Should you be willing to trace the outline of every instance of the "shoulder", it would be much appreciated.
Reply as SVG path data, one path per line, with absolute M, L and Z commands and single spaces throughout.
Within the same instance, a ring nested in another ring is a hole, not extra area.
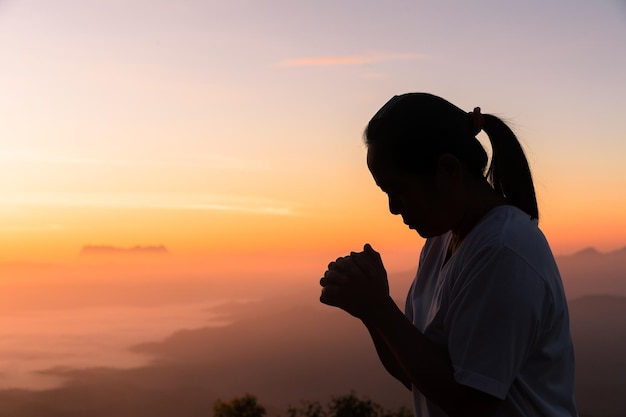
M 486 214 L 470 233 L 463 248 L 466 252 L 466 257 L 478 254 L 487 255 L 491 252 L 500 256 L 507 254 L 508 261 L 515 260 L 530 267 L 540 276 L 558 274 L 553 254 L 545 237 L 539 228 L 536 221 L 516 207 L 507 205 L 497 207 Z
M 469 234 L 459 251 L 457 260 L 455 259 L 456 273 L 468 279 L 489 280 L 497 280 L 500 286 L 507 285 L 515 292 L 528 296 L 541 290 L 553 302 L 564 298 L 561 279 L 556 262 L 546 239 L 535 220 L 531 220 L 527 214 L 512 206 L 500 206 L 489 212 Z

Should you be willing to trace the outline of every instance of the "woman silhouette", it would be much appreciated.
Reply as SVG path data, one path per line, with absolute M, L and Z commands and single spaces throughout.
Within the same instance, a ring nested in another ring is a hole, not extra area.
M 375 182 L 388 196 L 390 213 L 402 216 L 404 223 L 426 238 L 415 279 L 410 289 L 403 314 L 390 297 L 386 272 L 379 254 L 367 243 L 361 252 L 353 252 L 330 263 L 321 281 L 321 302 L 338 307 L 362 320 L 370 333 L 380 358 L 387 371 L 413 392 L 416 416 L 577 416 L 573 393 L 574 359 L 566 301 L 559 272 L 548 243 L 538 227 L 538 212 L 533 183 L 526 158 L 514 133 L 497 117 L 480 113 L 479 107 L 468 113 L 439 97 L 424 93 L 410 93 L 394 97 L 379 110 L 368 124 L 364 137 L 368 148 L 367 163 Z M 487 134 L 492 146 L 492 159 L 487 169 L 488 156 L 475 136 L 482 130 Z

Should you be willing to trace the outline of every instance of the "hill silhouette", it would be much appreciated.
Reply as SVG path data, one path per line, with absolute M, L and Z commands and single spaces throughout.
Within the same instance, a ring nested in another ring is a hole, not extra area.
M 313 283 L 306 291 L 265 298 L 261 301 L 223 304 L 212 310 L 230 321 L 230 325 L 179 331 L 161 341 L 138 344 L 132 350 L 152 358 L 150 364 L 132 369 L 94 368 L 82 369 L 49 369 L 42 372 L 67 378 L 63 386 L 43 391 L 15 390 L 0 390 L 0 416 L 24 417 L 45 416 L 147 417 L 211 415 L 213 402 L 218 398 L 227 399 L 251 393 L 268 409 L 268 416 L 284 414 L 288 404 L 297 405 L 302 399 L 325 401 L 333 395 L 341 395 L 353 390 L 389 408 L 411 404 L 410 394 L 403 386 L 388 375 L 378 361 L 368 334 L 359 321 L 339 311 L 319 304 L 317 288 Z M 576 254 L 558 258 L 568 295 L 577 362 L 576 396 L 581 415 L 597 417 L 624 416 L 626 409 L 626 330 L 626 295 L 623 276 L 626 269 L 626 250 L 604 254 L 589 249 Z M 397 284 L 405 285 L 410 273 L 403 273 L 401 278 L 393 278 L 394 293 L 400 294 Z M 597 294 L 605 288 L 608 294 Z M 572 298 L 572 293 L 584 296 Z M 402 303 L 401 294 L 395 299 Z
M 570 255 L 557 256 L 556 260 L 563 279 L 567 295 L 570 300 L 589 295 L 614 294 L 626 296 L 626 247 L 612 252 L 602 253 L 593 248 L 587 248 Z
M 624 325 L 626 317 L 626 297 L 607 295 L 593 295 L 570 301 L 570 312 L 572 335 L 575 344 L 576 366 L 576 393 L 579 412 L 593 416 L 622 416 L 626 414 L 626 357 L 626 326 Z
M 274 299 L 262 302 L 223 305 L 218 310 L 236 320 L 229 326 L 180 331 L 162 341 L 138 345 L 132 349 L 154 357 L 148 366 L 127 370 L 100 368 L 74 370 L 66 369 L 52 369 L 45 372 L 68 378 L 66 386 L 46 391 L 0 390 L 0 416 L 22 417 L 39 415 L 148 416 L 193 416 L 210 412 L 210 405 L 216 398 L 231 398 L 247 392 L 255 394 L 261 403 L 276 414 L 285 410 L 288 404 L 298 404 L 301 399 L 326 400 L 331 396 L 355 390 L 389 407 L 410 404 L 409 392 L 387 374 L 379 363 L 367 334 L 358 321 L 339 312 L 315 304 L 312 299 L 297 306 L 284 299 Z M 573 300 L 570 304 L 573 334 L 577 352 L 577 396 L 581 413 L 597 417 L 619 416 L 625 410 L 626 364 L 622 354 L 626 349 L 626 332 L 622 323 L 626 313 L 626 297 L 594 296 Z
M 123 370 L 103 368 L 73 370 L 69 369 L 50 369 L 45 372 L 67 378 L 67 384 L 48 391 L 0 390 L 0 416 L 20 417 L 50 415 L 131 416 L 141 417 L 210 415 L 210 407 L 214 400 L 235 397 L 247 392 L 253 393 L 268 410 L 284 414 L 288 404 L 297 405 L 302 399 L 326 401 L 333 395 L 348 393 L 353 389 L 391 408 L 399 404 L 410 405 L 410 393 L 387 374 L 379 363 L 366 331 L 355 319 L 321 306 L 313 299 L 302 305 L 288 304 L 284 298 L 257 303 L 222 305 L 221 312 L 236 319 L 230 326 L 180 331 L 161 342 L 141 344 L 133 349 L 154 357 L 150 365 L 134 369 Z

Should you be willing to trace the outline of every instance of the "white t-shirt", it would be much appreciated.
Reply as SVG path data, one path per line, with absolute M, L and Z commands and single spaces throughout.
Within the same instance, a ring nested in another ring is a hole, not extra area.
M 518 208 L 506 205 L 497 207 L 488 212 L 466 237 L 454 255 L 444 264 L 445 255 L 451 236 L 450 232 L 427 240 L 421 254 L 418 271 L 407 298 L 406 315 L 426 337 L 449 352 L 456 381 L 504 400 L 496 416 L 518 416 L 571 417 L 577 415 L 574 400 L 574 360 L 567 306 L 559 271 L 547 242 L 536 223 Z M 417 389 L 413 387 L 416 417 L 438 417 L 447 415 L 438 407 L 424 398 Z

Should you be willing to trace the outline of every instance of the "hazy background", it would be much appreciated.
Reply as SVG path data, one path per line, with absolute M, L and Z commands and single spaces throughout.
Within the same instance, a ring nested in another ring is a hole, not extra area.
M 387 202 L 368 174 L 361 134 L 369 118 L 394 94 L 417 90 L 438 94 L 469 111 L 476 105 L 511 122 L 527 151 L 540 200 L 541 226 L 558 257 L 568 293 L 579 361 L 578 397 L 582 412 L 596 416 L 625 415 L 626 366 L 624 356 L 626 209 L 626 126 L 623 121 L 626 104 L 626 2 L 618 1 L 501 2 L 489 1 L 432 3 L 424 1 L 365 2 L 209 1 L 86 1 L 0 0 L 0 414 L 14 416 L 209 415 L 213 401 L 251 392 L 277 414 L 299 399 L 322 399 L 354 389 L 388 405 L 408 403 L 408 392 L 384 373 L 363 328 L 354 319 L 318 304 L 318 280 L 329 261 L 369 241 L 384 256 L 396 300 L 403 302 L 423 241 L 387 212 Z
M 210 415 L 213 402 L 253 393 L 271 414 L 284 416 L 288 405 L 298 405 L 301 400 L 327 401 L 332 395 L 343 395 L 353 391 L 391 408 L 411 404 L 407 389 L 384 372 L 365 328 L 359 321 L 341 311 L 319 304 L 317 278 L 296 271 L 290 277 L 253 272 L 243 277 L 212 275 L 209 264 L 196 264 L 196 272 L 170 258 L 118 257 L 103 262 L 101 258 L 81 259 L 82 265 L 58 267 L 34 265 L 4 265 L 0 270 L 3 277 L 0 288 L 4 300 L 0 314 L 0 416 L 187 416 Z M 567 291 L 577 360 L 576 395 L 582 416 L 613 417 L 625 415 L 626 399 L 623 395 L 626 384 L 626 331 L 626 248 L 606 253 L 588 249 L 570 255 L 557 257 Z M 414 271 L 390 271 L 391 295 L 402 304 Z

